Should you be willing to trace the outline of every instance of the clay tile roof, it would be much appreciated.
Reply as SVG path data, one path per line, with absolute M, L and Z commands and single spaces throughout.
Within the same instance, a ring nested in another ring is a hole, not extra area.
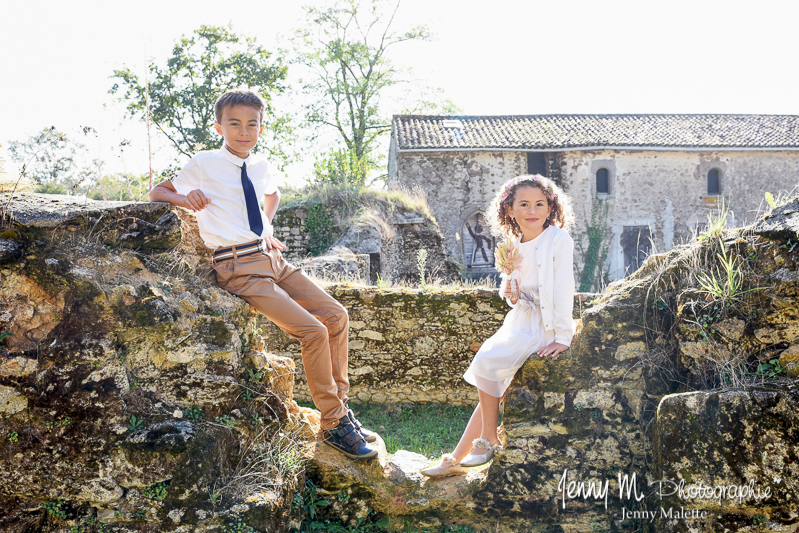
M 394 115 L 393 128 L 399 150 L 474 149 L 577 149 L 603 147 L 740 149 L 744 148 L 799 149 L 799 116 L 790 115 L 530 115 L 508 116 L 446 116 Z M 459 120 L 463 127 L 444 127 L 445 119 L 449 125 Z

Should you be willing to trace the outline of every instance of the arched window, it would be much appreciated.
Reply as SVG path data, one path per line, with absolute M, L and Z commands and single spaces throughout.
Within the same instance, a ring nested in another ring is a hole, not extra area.
M 720 174 L 718 169 L 712 169 L 708 171 L 707 184 L 707 195 L 720 195 Z
M 596 194 L 600 195 L 605 194 L 606 195 L 610 193 L 609 188 L 609 172 L 607 168 L 602 168 L 596 171 Z

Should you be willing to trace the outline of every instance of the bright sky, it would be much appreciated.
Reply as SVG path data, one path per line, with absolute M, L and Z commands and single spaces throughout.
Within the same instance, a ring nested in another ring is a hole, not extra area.
M 799 76 L 794 60 L 799 47 L 799 1 L 617 0 L 402 0 L 395 28 L 426 23 L 437 40 L 396 46 L 392 53 L 395 63 L 413 68 L 415 78 L 439 88 L 468 114 L 612 113 L 736 113 L 799 114 Z M 286 37 L 303 23 L 301 0 L 242 0 L 235 2 L 200 0 L 139 0 L 135 2 L 46 0 L 23 2 L 0 2 L 0 97 L 3 104 L 0 144 L 25 139 L 51 124 L 85 143 L 95 158 L 99 153 L 111 170 L 147 172 L 146 131 L 139 119 L 124 119 L 124 109 L 108 91 L 114 69 L 124 66 L 143 72 L 147 57 L 164 64 L 175 40 L 205 24 L 232 25 L 235 32 L 256 37 L 268 49 L 287 44 Z M 285 182 L 298 183 L 307 178 L 308 160 L 286 169 Z M 85 124 L 99 130 L 99 138 L 84 137 L 77 129 Z M 118 146 L 122 139 L 132 140 L 132 146 L 121 155 Z M 165 158 L 168 150 L 163 147 L 155 158 Z M 154 149 L 164 144 L 156 139 Z

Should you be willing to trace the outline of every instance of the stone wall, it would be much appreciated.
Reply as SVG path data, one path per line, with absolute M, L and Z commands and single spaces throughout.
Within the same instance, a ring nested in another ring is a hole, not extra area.
M 477 398 L 475 389 L 462 380 L 462 376 L 479 346 L 498 329 L 509 307 L 493 291 L 473 290 L 445 293 L 381 289 L 360 289 L 333 287 L 328 290 L 348 311 L 350 319 L 350 348 L 349 371 L 351 386 L 350 397 L 361 402 L 395 403 L 410 402 L 445 402 L 458 405 L 473 405 Z M 259 316 L 259 323 L 267 340 L 267 349 L 273 353 L 294 358 L 298 372 L 295 382 L 295 397 L 310 399 L 302 365 L 299 344 L 267 320 Z
M 602 197 L 610 203 L 606 224 L 610 231 L 606 268 L 612 280 L 624 277 L 624 258 L 620 239 L 625 226 L 650 226 L 653 235 L 656 252 L 668 251 L 674 246 L 689 239 L 693 232 L 722 201 L 731 211 L 729 226 L 743 225 L 755 219 L 765 206 L 763 192 L 768 191 L 776 195 L 793 190 L 799 180 L 799 156 L 794 152 L 702 152 L 602 150 L 598 151 L 572 151 L 559 153 L 555 160 L 559 180 L 573 199 L 576 222 L 572 231 L 575 241 L 587 247 L 586 220 L 590 221 L 595 191 L 595 173 L 600 167 L 609 169 L 610 194 Z M 484 211 L 500 185 L 509 178 L 527 172 L 526 152 L 450 151 L 446 152 L 401 152 L 391 166 L 390 185 L 395 186 L 420 187 L 427 192 L 429 205 L 444 234 L 447 253 L 459 262 L 466 263 L 460 244 L 469 237 L 463 222 L 476 211 Z M 712 168 L 719 168 L 721 176 L 721 196 L 707 196 L 707 172 Z M 575 255 L 577 273 L 582 267 L 583 261 L 579 245 Z
M 504 401 L 504 448 L 489 467 L 475 468 L 466 476 L 426 480 L 417 473 L 429 460 L 418 454 L 399 452 L 380 465 L 319 463 L 314 474 L 323 489 L 358 495 L 347 503 L 336 504 L 339 516 L 353 516 L 363 506 L 418 523 L 455 523 L 495 532 L 608 531 L 640 531 L 651 533 L 717 531 L 796 531 L 799 520 L 797 511 L 799 435 L 799 371 L 796 365 L 799 340 L 796 310 L 799 306 L 799 250 L 793 241 L 799 228 L 799 202 L 794 201 L 778 209 L 751 228 L 720 233 L 719 237 L 649 258 L 641 270 L 608 289 L 594 306 L 581 312 L 582 326 L 569 351 L 554 360 L 531 357 L 515 376 Z M 717 255 L 723 251 L 747 274 L 741 291 L 731 299 L 699 291 L 695 274 L 717 266 Z M 777 359 L 786 371 L 775 372 Z
M 441 292 L 400 289 L 350 288 L 343 286 L 329 286 L 327 291 L 347 308 L 350 318 L 350 345 L 349 371 L 351 386 L 350 396 L 358 402 L 393 403 L 414 403 L 443 402 L 459 405 L 475 405 L 477 400 L 476 390 L 463 380 L 463 375 L 481 344 L 498 330 L 510 308 L 494 291 L 478 289 Z M 303 371 L 300 344 L 259 314 L 258 323 L 264 334 L 269 352 L 294 359 L 298 371 L 295 381 L 295 397 L 311 400 Z M 575 317 L 591 306 L 587 302 L 597 295 L 580 294 L 575 297 Z
M 0 525 L 2 531 L 91 530 L 126 531 L 214 531 L 251 526 L 260 531 L 287 531 L 298 478 L 275 461 L 248 474 L 262 475 L 263 485 L 244 485 L 241 467 L 261 460 L 279 436 L 309 458 L 308 473 L 331 504 L 321 511 L 352 526 L 370 510 L 399 523 L 442 529 L 445 522 L 494 532 L 615 531 L 671 532 L 797 530 L 799 483 L 799 391 L 799 312 L 799 200 L 781 206 L 749 229 L 719 233 L 719 237 L 649 258 L 640 271 L 610 287 L 591 308 L 581 310 L 582 327 L 570 350 L 555 360 L 531 357 L 515 377 L 505 399 L 502 436 L 505 446 L 492 463 L 455 478 L 426 480 L 419 473 L 429 458 L 405 450 L 389 455 L 378 438 L 379 457 L 372 461 L 351 461 L 318 440 L 318 414 L 292 403 L 293 360 L 276 354 L 248 354 L 249 308 L 243 301 L 202 280 L 177 257 L 163 252 L 179 225 L 160 204 L 80 204 L 71 199 L 34 195 L 10 202 L 11 220 L 0 241 L 0 326 L 9 333 L 0 352 Z M 422 292 L 335 288 L 330 290 L 351 312 L 353 397 L 366 401 L 425 399 L 469 404 L 469 397 L 455 383 L 481 342 L 497 328 L 507 308 L 491 291 Z M 739 294 L 715 296 L 698 288 L 697 271 L 713 272 L 723 251 L 745 274 Z M 760 491 L 745 497 L 690 495 L 698 487 L 751 487 Z M 267 329 L 269 349 L 296 357 L 296 344 Z M 684 485 L 689 494 L 660 498 L 650 480 Z M 637 485 L 627 496 L 620 494 L 619 477 L 636 475 Z M 132 221 L 150 230 L 134 239 L 125 235 Z M 105 235 L 94 234 L 91 219 L 107 223 Z M 586 489 L 608 490 L 606 499 Z
M 249 356 L 243 349 L 249 327 L 249 305 L 205 280 L 195 270 L 207 256 L 202 244 L 185 239 L 180 253 L 172 250 L 183 225 L 166 204 L 86 201 L 64 196 L 31 194 L 10 196 L 0 194 L 0 200 L 10 208 L 0 240 L 0 383 L 0 532 L 76 531 L 216 532 L 247 524 L 259 531 L 287 531 L 291 503 L 301 473 L 285 471 L 281 483 L 256 490 L 237 481 L 237 468 L 255 446 L 266 446 L 281 431 L 312 439 L 315 434 L 304 411 L 291 401 L 293 361 L 269 355 Z M 191 264 L 185 261 L 195 247 L 201 255 Z M 261 476 L 271 484 L 275 470 Z
M 310 234 L 306 229 L 305 224 L 307 217 L 307 209 L 303 206 L 296 206 L 286 209 L 280 209 L 276 214 L 273 221 L 274 236 L 287 246 L 283 253 L 287 261 L 294 263 L 298 263 L 310 255 Z

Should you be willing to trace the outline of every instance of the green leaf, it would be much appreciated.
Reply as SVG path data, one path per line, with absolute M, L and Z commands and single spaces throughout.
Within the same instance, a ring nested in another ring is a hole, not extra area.
M 770 192 L 766 192 L 765 195 L 765 199 L 769 205 L 770 207 L 775 208 L 776 204 L 775 200 L 773 196 Z

